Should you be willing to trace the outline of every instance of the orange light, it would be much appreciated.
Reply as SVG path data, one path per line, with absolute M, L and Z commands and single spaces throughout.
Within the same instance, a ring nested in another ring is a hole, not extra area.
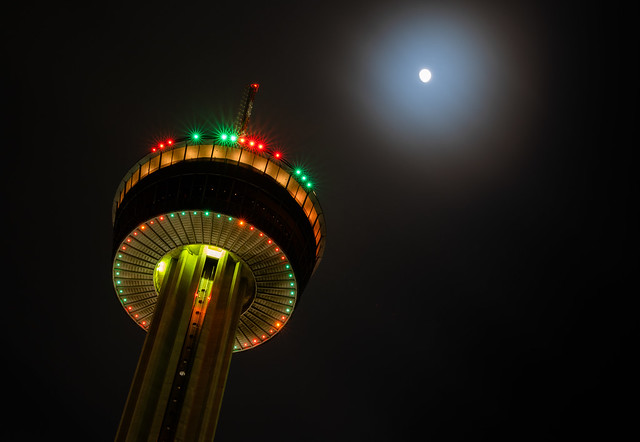
M 278 327 L 282 326 L 281 325 L 281 323 L 280 322 L 276 322 L 275 326 Z
M 238 139 L 239 143 L 243 143 L 245 142 L 245 138 L 243 137 L 242 137 Z
M 146 227 L 147 226 L 143 225 L 139 228 L 142 230 L 144 230 Z

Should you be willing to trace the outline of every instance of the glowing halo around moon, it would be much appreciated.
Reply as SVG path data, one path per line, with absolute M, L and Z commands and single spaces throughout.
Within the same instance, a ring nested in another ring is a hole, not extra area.
M 419 77 L 422 82 L 425 83 L 429 82 L 431 79 L 432 75 L 429 69 L 423 68 L 419 73 Z

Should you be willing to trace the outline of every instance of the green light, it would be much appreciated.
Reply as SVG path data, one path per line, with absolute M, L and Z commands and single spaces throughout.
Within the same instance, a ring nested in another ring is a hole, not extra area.
M 193 140 L 198 140 L 200 137 L 201 136 L 197 133 L 193 133 L 191 137 L 192 137 Z
M 286 310 L 287 313 L 291 311 L 290 310 L 288 307 Z
M 303 172 L 299 169 L 298 169 L 294 172 L 298 175 L 299 175 Z
M 123 298 L 123 302 L 127 302 L 127 298 Z
M 293 274 L 289 274 L 290 279 L 292 276 L 293 278 Z
M 197 215 L 197 212 L 195 211 L 192 213 L 195 215 Z
M 205 216 L 209 216 L 209 212 L 207 211 L 203 212 L 205 213 Z
M 180 214 L 184 216 L 186 213 L 187 212 L 183 212 Z
M 234 142 L 237 140 L 237 136 L 235 135 L 231 135 L 230 140 Z
M 313 187 L 312 186 L 312 185 L 309 181 L 306 186 L 309 188 Z
M 221 214 L 217 214 L 217 217 L 220 218 L 221 216 Z
M 174 217 L 175 215 L 176 214 L 172 213 L 171 212 L 170 217 Z
M 223 140 L 226 140 L 228 137 L 228 135 L 226 134 L 222 134 L 220 138 Z
M 232 221 L 232 217 L 228 217 L 228 220 L 231 221 Z
M 307 177 L 306 176 L 302 176 L 301 179 L 304 181 L 306 181 Z
M 287 269 L 291 268 L 290 267 L 290 265 L 288 264 L 284 267 Z

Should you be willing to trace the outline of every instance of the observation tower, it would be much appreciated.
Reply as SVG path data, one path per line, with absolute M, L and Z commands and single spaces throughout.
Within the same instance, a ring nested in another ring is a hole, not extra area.
M 117 441 L 213 441 L 232 354 L 256 348 L 276 336 L 288 322 L 306 285 L 322 258 L 326 235 L 324 216 L 307 172 L 293 166 L 265 141 L 251 135 L 247 129 L 258 85 L 253 83 L 246 88 L 234 129 L 220 129 L 207 133 L 193 132 L 186 138 L 165 141 L 157 145 L 127 172 L 117 189 L 113 204 L 113 283 L 117 296 L 125 311 L 147 334 L 116 437 Z

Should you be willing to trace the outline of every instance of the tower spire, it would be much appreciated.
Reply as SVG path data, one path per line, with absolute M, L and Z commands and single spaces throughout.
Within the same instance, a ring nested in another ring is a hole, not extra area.
M 241 107 L 240 107 L 235 126 L 238 136 L 244 136 L 251 114 L 255 97 L 259 87 L 258 83 L 253 83 L 246 86 L 241 102 Z

